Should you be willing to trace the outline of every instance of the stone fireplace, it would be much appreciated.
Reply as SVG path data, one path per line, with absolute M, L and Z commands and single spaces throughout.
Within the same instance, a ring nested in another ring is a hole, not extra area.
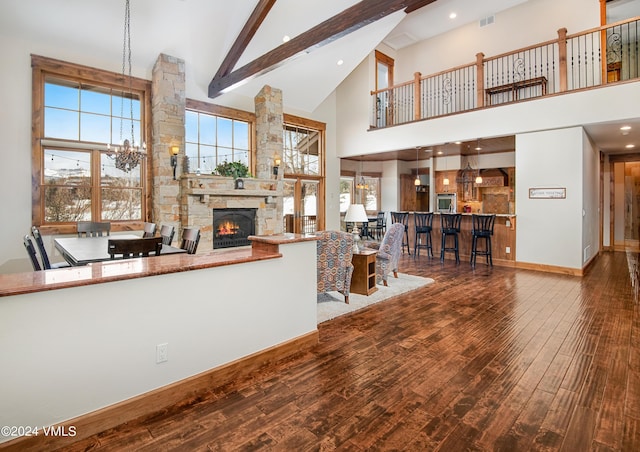
M 226 208 L 222 209 L 213 209 L 213 249 L 250 245 L 248 237 L 255 234 L 255 223 L 256 209 L 248 208 Z
M 251 212 L 254 230 L 246 233 L 246 226 L 241 234 L 247 237 L 252 234 L 259 235 L 268 235 L 282 232 L 282 190 L 277 189 L 284 183 L 280 180 L 248 178 L 244 179 L 244 189 L 235 189 L 234 178 L 211 175 L 182 175 L 181 181 L 180 212 L 183 227 L 199 227 L 201 234 L 200 249 L 208 249 L 248 245 L 250 242 L 242 243 L 239 232 L 237 239 L 229 242 L 222 246 L 216 245 L 216 239 L 221 240 L 216 225 L 218 214 L 225 212 Z

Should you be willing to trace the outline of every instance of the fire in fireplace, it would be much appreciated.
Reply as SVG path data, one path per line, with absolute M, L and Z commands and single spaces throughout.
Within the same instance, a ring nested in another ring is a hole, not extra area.
M 255 228 L 256 208 L 225 208 L 223 209 L 213 209 L 213 249 L 243 246 L 250 245 L 249 236 L 255 234 Z

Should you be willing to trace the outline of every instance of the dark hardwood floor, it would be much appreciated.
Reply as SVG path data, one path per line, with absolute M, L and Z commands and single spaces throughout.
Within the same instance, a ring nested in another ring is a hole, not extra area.
M 603 252 L 583 278 L 478 264 L 474 271 L 466 261 L 459 265 L 403 255 L 400 271 L 436 279 L 434 284 L 319 325 L 320 344 L 312 351 L 273 366 L 250 379 L 238 381 L 177 406 L 83 440 L 64 450 L 218 450 L 222 451 L 253 450 L 311 451 L 315 450 L 490 451 L 561 450 L 572 451 L 640 451 L 640 325 L 636 278 L 637 254 Z

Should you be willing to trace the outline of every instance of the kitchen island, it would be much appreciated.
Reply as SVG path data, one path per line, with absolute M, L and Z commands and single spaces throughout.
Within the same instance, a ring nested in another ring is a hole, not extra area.
M 493 261 L 494 265 L 511 266 L 515 265 L 516 253 L 516 214 L 496 214 L 496 218 L 494 228 L 494 234 L 492 237 L 492 247 Z M 459 236 L 459 253 L 461 262 L 469 261 L 471 254 L 472 232 L 472 213 L 461 213 L 462 217 L 461 226 L 461 230 Z M 433 219 L 433 229 L 431 233 L 433 245 L 433 250 L 434 258 L 440 259 L 441 243 L 442 233 L 441 235 L 440 213 L 435 211 Z M 409 212 L 409 243 L 412 255 L 414 253 L 415 233 L 414 212 Z M 445 259 L 455 260 L 453 253 L 446 253 Z M 420 249 L 420 257 L 426 257 L 427 250 Z M 477 261 L 477 264 L 481 264 L 486 261 L 480 256 Z

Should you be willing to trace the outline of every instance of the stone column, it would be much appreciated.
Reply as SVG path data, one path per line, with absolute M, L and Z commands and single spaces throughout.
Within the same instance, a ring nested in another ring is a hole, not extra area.
M 273 180 L 279 194 L 276 200 L 276 208 L 271 211 L 271 217 L 266 219 L 265 230 L 281 233 L 283 229 L 283 199 L 281 195 L 283 191 L 283 164 L 281 164 L 277 179 L 273 174 L 273 156 L 276 154 L 283 158 L 283 129 L 284 121 L 282 97 L 282 90 L 265 85 L 254 98 L 256 118 L 256 175 L 257 179 Z
M 184 60 L 167 55 L 161 54 L 158 58 L 153 68 L 152 81 L 152 116 L 153 120 L 152 131 L 153 140 L 152 153 L 152 220 L 159 225 L 173 225 L 176 229 L 176 237 L 180 237 L 181 232 L 180 223 L 180 189 L 179 180 L 173 181 L 173 169 L 171 165 L 170 150 L 171 146 L 179 146 L 180 151 L 178 158 L 177 178 L 180 178 L 181 167 L 185 150 L 185 113 L 186 101 L 185 68 Z

